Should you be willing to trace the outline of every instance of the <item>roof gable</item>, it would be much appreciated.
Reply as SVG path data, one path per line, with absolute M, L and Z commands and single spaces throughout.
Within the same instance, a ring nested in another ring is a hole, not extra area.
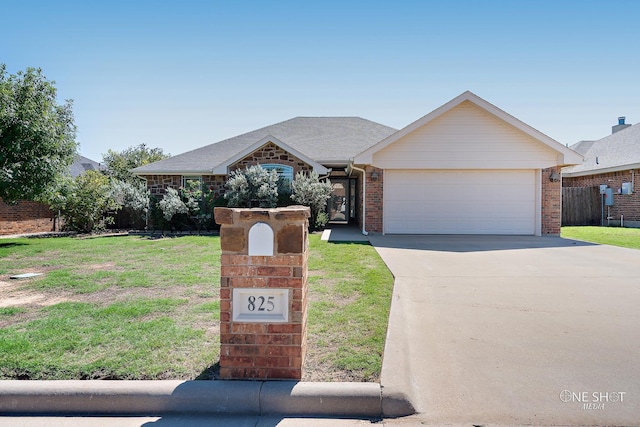
M 69 169 L 69 172 L 73 178 L 77 177 L 87 171 L 90 170 L 100 171 L 104 169 L 101 164 L 88 158 L 78 154 L 77 153 L 75 159 Z
M 228 172 L 228 167 L 237 162 L 266 145 L 272 143 L 308 164 L 320 175 L 326 175 L 329 171 L 328 169 L 296 150 L 281 141 L 277 138 L 271 135 L 268 135 L 261 140 L 239 152 L 218 165 L 212 168 L 211 173 L 215 175 L 226 175 Z
M 447 114 L 465 102 L 471 103 L 479 109 L 503 123 L 515 129 L 533 140 L 554 151 L 557 157 L 557 165 L 582 163 L 582 159 L 580 155 L 556 141 L 479 97 L 471 92 L 467 91 L 421 118 L 417 120 L 354 157 L 353 161 L 357 164 L 372 164 L 374 160 L 374 155 L 402 139 L 408 135 L 432 123 L 441 117 Z

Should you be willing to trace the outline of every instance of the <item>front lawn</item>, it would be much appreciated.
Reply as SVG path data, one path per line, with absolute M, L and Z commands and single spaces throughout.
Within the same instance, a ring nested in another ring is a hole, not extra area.
M 156 239 L 131 236 L 113 237 L 28 239 L 1 239 L 0 245 L 0 379 L 205 379 L 214 377 L 219 356 L 219 237 L 199 236 Z M 321 241 L 318 235 L 311 235 L 309 267 L 309 313 L 308 350 L 303 379 L 309 381 L 378 381 L 380 372 L 393 282 L 392 277 L 372 246 L 359 244 L 332 244 Z M 30 279 L 12 280 L 8 276 L 35 271 L 44 275 Z
M 636 228 L 605 227 L 587 226 L 572 226 L 570 227 L 562 227 L 561 232 L 562 237 L 580 240 L 595 243 L 612 245 L 636 249 L 640 249 L 640 229 Z

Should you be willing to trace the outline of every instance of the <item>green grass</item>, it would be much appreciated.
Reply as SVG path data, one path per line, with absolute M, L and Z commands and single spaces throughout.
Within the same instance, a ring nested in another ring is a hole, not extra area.
M 0 316 L 12 316 L 21 313 L 26 312 L 26 309 L 19 307 L 0 307 Z
M 203 331 L 179 325 L 170 314 L 187 301 L 160 299 L 149 299 L 110 304 L 105 307 L 97 307 L 93 304 L 65 302 L 46 308 L 44 317 L 0 330 L 0 351 L 3 355 L 0 375 L 5 378 L 54 379 L 70 378 L 87 379 L 144 379 L 180 377 L 189 374 L 195 367 L 193 363 L 207 363 L 204 347 L 190 354 L 189 360 L 176 358 L 175 348 L 197 348 L 204 335 Z
M 580 226 L 562 227 L 561 232 L 562 237 L 580 240 L 595 243 L 604 244 L 636 249 L 640 249 L 640 229 L 634 228 L 606 227 Z
M 310 277 L 309 332 L 310 340 L 316 340 L 331 351 L 323 351 L 320 362 L 329 364 L 343 370 L 354 373 L 362 380 L 376 380 L 380 372 L 388 319 L 388 315 L 393 285 L 393 277 L 377 254 L 372 246 L 360 244 L 330 244 L 319 240 L 318 236 L 311 236 L 309 265 Z
M 219 357 L 219 237 L 189 236 L 177 238 L 150 239 L 142 237 L 121 236 L 89 238 L 0 239 L 0 280 L 11 285 L 14 291 L 40 297 L 39 302 L 28 301 L 23 304 L 0 308 L 0 379 L 182 379 L 209 378 Z M 359 244 L 331 244 L 320 241 L 319 235 L 310 235 L 309 280 L 308 354 L 304 370 L 315 380 L 340 380 L 373 381 L 379 379 L 393 280 L 392 276 L 371 246 Z M 21 281 L 8 280 L 8 276 L 25 272 L 43 272 L 43 276 Z

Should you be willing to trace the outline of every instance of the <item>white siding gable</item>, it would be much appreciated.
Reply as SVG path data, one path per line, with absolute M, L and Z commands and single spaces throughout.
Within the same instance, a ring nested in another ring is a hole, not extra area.
M 540 169 L 558 165 L 557 152 L 544 144 L 489 113 L 469 101 L 464 101 L 450 110 L 373 154 L 373 165 L 381 168 L 412 169 Z

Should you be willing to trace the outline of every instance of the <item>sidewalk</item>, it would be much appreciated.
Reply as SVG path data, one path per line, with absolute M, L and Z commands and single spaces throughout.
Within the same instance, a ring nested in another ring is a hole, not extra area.
M 210 416 L 179 416 L 147 417 L 0 417 L 0 427 L 48 427 L 52 426 L 59 427 L 208 427 L 215 426 L 238 427 L 297 427 L 301 426 L 316 427 L 361 427 L 373 424 L 370 420 L 361 420 L 326 418 L 322 419 L 316 418 L 286 418 L 275 416 L 234 416 L 230 415 Z

